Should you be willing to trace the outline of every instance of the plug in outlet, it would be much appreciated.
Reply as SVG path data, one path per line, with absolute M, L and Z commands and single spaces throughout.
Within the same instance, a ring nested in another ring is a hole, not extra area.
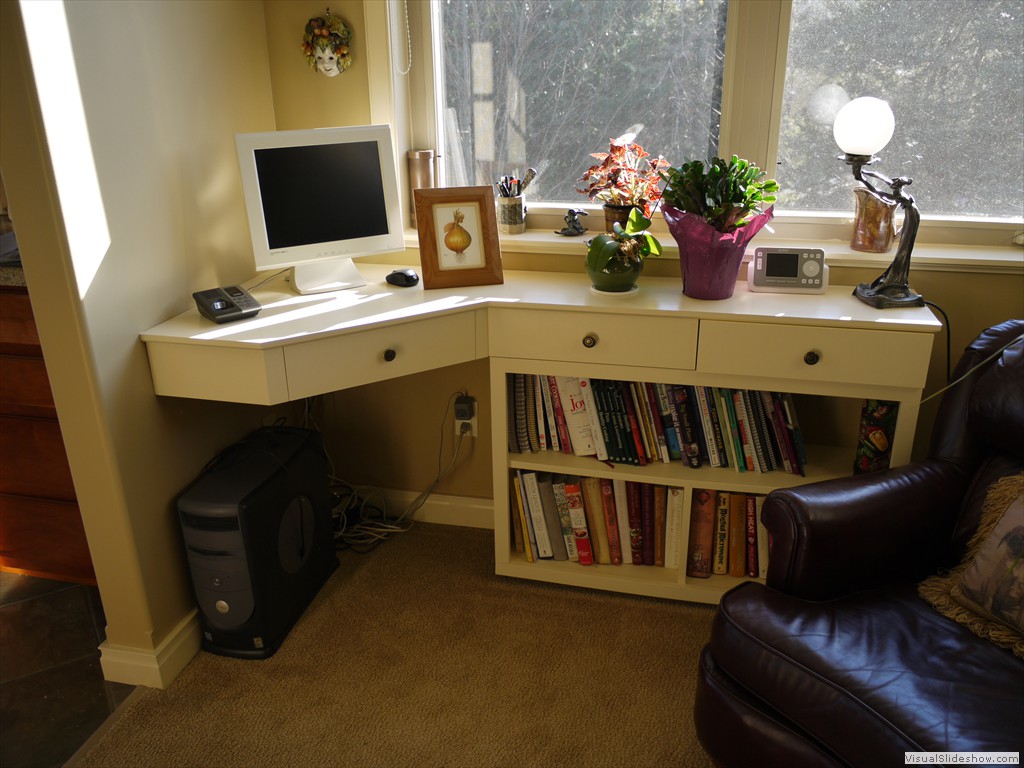
M 477 424 L 476 401 L 472 396 L 466 395 L 461 395 L 456 398 L 454 409 L 455 419 L 455 435 L 467 434 L 472 437 L 477 437 Z

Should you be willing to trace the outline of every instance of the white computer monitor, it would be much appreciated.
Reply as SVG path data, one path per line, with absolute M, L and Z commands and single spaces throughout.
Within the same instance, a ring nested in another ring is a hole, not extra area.
M 357 256 L 404 251 L 400 196 L 390 126 L 376 125 L 240 134 L 235 137 L 257 271 L 291 267 L 294 288 L 301 293 L 314 293 L 358 287 L 366 284 L 351 259 Z

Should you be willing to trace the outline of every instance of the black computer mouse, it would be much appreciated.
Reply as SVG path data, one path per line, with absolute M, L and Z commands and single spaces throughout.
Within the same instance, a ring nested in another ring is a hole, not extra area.
M 388 274 L 385 279 L 389 284 L 401 287 L 409 287 L 417 285 L 420 278 L 416 271 L 410 268 L 404 269 L 397 269 Z

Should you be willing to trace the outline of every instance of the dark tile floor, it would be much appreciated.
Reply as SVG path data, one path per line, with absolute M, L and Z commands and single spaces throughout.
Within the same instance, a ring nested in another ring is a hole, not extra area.
M 4 768 L 50 768 L 63 765 L 133 690 L 132 686 L 105 682 L 100 667 L 98 646 L 104 639 L 105 623 L 98 591 L 92 587 L 0 572 L 0 765 Z

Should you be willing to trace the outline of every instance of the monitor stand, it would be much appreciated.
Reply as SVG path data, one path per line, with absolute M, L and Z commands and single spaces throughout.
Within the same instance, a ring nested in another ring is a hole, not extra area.
M 312 294 L 349 289 L 363 286 L 368 283 L 359 272 L 350 257 L 293 265 L 291 277 L 294 289 L 301 294 Z

